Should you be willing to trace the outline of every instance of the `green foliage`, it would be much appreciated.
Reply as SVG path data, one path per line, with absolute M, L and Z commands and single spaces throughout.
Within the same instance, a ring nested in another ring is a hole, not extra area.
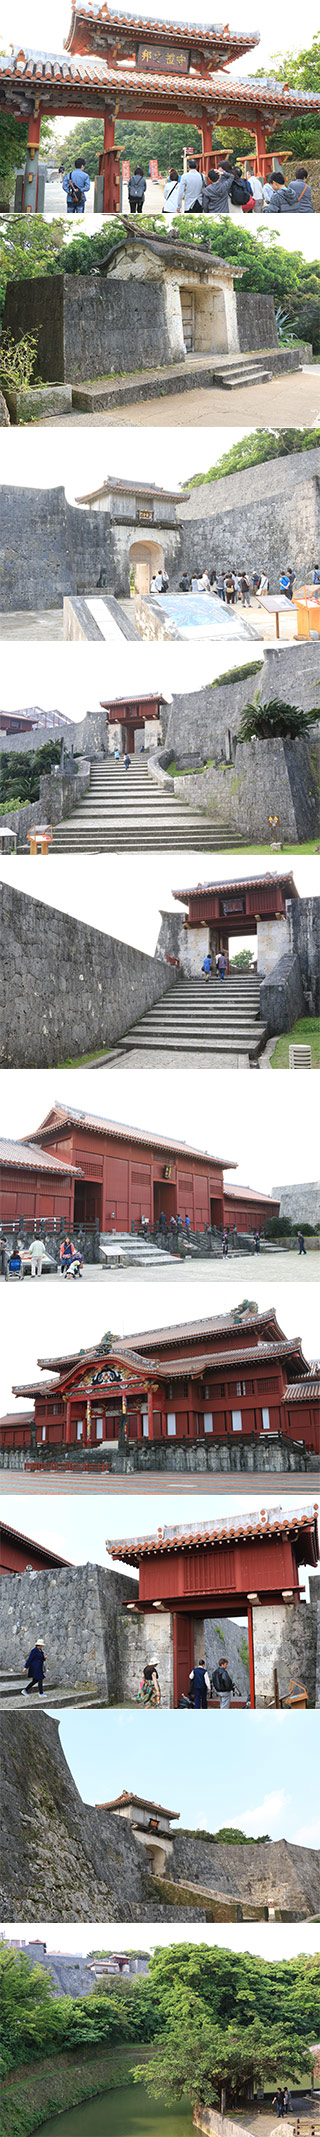
M 2 335 L 0 346 L 0 387 L 26 388 L 30 385 L 31 379 L 35 379 L 35 367 L 38 343 L 38 334 L 24 333 L 19 342 L 15 342 L 9 334 Z
M 0 125 L 0 180 L 2 184 L 2 191 L 10 192 L 15 178 L 16 171 L 24 165 L 26 154 L 28 131 L 28 123 L 22 123 L 9 114 L 2 110 Z M 40 145 L 40 155 L 45 157 L 50 148 L 53 138 L 51 122 L 46 119 L 41 122 Z
M 34 751 L 4 751 L 0 756 L 0 801 L 7 808 L 11 801 L 15 807 L 20 802 L 32 802 L 39 799 L 41 775 L 51 770 L 52 766 L 60 762 L 60 743 L 51 741 Z
M 270 1839 L 269 1834 L 255 1835 L 246 1835 L 241 1829 L 233 1828 L 221 1828 L 213 1834 L 205 1829 L 184 1829 L 179 1826 L 179 1833 L 183 1837 L 192 1838 L 214 1844 L 222 1844 L 257 1845 Z
M 305 734 L 310 726 L 314 725 L 318 718 L 318 711 L 314 708 L 306 713 L 302 709 L 285 702 L 277 697 L 262 705 L 258 701 L 258 691 L 254 699 L 243 708 L 237 741 L 242 744 L 254 738 L 258 740 L 277 737 L 292 739 Z
M 261 430 L 247 434 L 215 463 L 207 472 L 195 473 L 181 487 L 187 490 L 218 481 L 221 476 L 226 476 L 263 462 L 289 456 L 294 452 L 308 451 L 318 448 L 320 444 L 320 430 L 288 429 L 281 430 Z M 234 679 L 236 673 L 241 677 L 249 672 L 249 662 L 243 668 L 228 671 L 223 678 L 219 678 L 213 687 L 217 687 L 220 680 L 229 681 Z M 259 666 L 258 662 L 251 666 L 251 673 Z
M 270 2079 L 273 2085 L 281 2079 L 296 2078 L 309 2071 L 310 2063 L 307 2041 L 318 2037 L 320 2010 L 319 1960 L 305 1957 L 271 1964 L 252 1955 L 202 1946 L 179 1945 L 158 1950 L 151 1961 L 150 1983 L 156 1991 L 161 2030 L 156 2050 L 145 2071 L 135 2069 L 135 2079 L 143 2078 L 151 2097 L 174 2099 L 187 2095 L 191 2102 L 213 2104 L 219 2097 L 222 2084 L 226 2085 L 228 2102 L 241 2104 L 249 2085 Z
M 289 1069 L 289 1047 L 295 1043 L 307 1043 L 311 1046 L 312 1064 L 312 1070 L 320 1069 L 320 1018 L 304 1018 L 298 1020 L 290 1032 L 281 1035 L 278 1039 L 271 1057 L 270 1065 L 272 1069 Z
M 0 224 L 0 316 L 3 312 L 7 282 L 27 277 L 32 278 L 54 273 L 63 270 L 63 261 L 60 256 L 67 244 L 67 234 L 64 220 L 55 219 L 47 224 L 42 216 L 16 216 Z
M 123 122 L 121 118 L 115 124 L 115 142 L 120 152 L 120 161 L 129 160 L 132 169 L 140 162 L 147 177 L 150 159 L 156 158 L 162 175 L 167 175 L 171 162 L 181 173 L 183 168 L 183 153 L 186 137 L 185 123 L 175 126 L 154 122 L 146 123 L 133 120 Z M 58 161 L 62 160 L 67 170 L 74 165 L 77 153 L 85 156 L 87 170 L 92 180 L 98 174 L 99 160 L 103 146 L 103 120 L 91 119 L 83 123 L 79 122 L 58 145 Z M 188 127 L 188 146 L 197 153 L 201 153 L 201 134 L 195 127 Z
M 248 950 L 242 950 L 234 956 L 230 961 L 230 969 L 233 970 L 244 971 L 248 972 L 253 970 L 254 964 L 254 960 L 253 953 Z
M 320 157 L 320 119 L 311 114 L 301 119 L 297 113 L 286 118 L 275 130 L 270 139 L 270 145 L 282 154 L 283 150 L 304 160 L 309 156 Z M 313 36 L 310 48 L 299 53 L 292 52 L 287 55 L 275 55 L 278 65 L 272 63 L 272 72 L 278 81 L 302 89 L 317 91 L 320 86 L 320 37 L 318 33 Z
M 219 223 L 214 218 L 206 217 L 204 230 L 202 219 L 185 216 L 174 218 L 173 227 L 183 242 L 191 242 L 203 248 L 211 250 L 215 255 L 231 261 L 242 270 L 240 289 L 247 291 L 254 290 L 273 294 L 275 303 L 284 302 L 294 339 L 311 339 L 314 354 L 320 350 L 320 260 L 306 261 L 301 252 L 288 253 L 280 241 L 279 232 L 264 225 L 255 232 L 243 229 L 230 219 L 221 217 Z

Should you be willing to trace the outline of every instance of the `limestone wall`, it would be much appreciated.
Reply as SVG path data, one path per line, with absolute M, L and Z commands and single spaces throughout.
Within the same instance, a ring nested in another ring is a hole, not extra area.
M 29 330 L 38 335 L 37 356 L 39 370 L 44 381 L 76 383 L 166 363 L 183 353 L 180 300 L 178 291 L 179 316 L 172 316 L 172 291 L 170 313 L 168 317 L 162 273 L 158 276 L 155 262 L 151 276 L 145 271 L 142 298 L 141 284 L 132 272 L 129 260 L 123 257 L 114 272 L 105 278 L 95 275 L 58 275 L 8 283 L 3 330 L 15 336 Z
M 276 322 L 274 299 L 272 295 L 243 291 L 236 285 L 235 293 L 238 330 L 238 344 L 241 352 L 260 351 L 264 349 L 278 349 L 278 336 Z
M 284 555 L 289 556 L 299 584 L 313 569 L 314 558 L 320 552 L 320 448 L 314 448 L 309 452 L 265 462 L 190 491 L 189 503 L 179 506 L 179 516 L 182 533 L 181 554 L 182 568 L 190 571 L 198 566 L 198 561 L 221 570 L 245 568 L 251 573 L 258 568 L 268 571 L 271 591 L 277 591 Z M 317 657 L 317 647 L 304 647 L 301 651 Z
M 21 1671 L 30 1650 L 39 1636 L 43 1637 L 47 1661 L 46 1686 L 58 1684 L 75 1688 L 82 1685 L 101 1693 L 107 1701 L 119 1698 L 119 1673 L 122 1615 L 122 1601 L 133 1600 L 138 1592 L 138 1582 L 134 1579 L 88 1564 L 45 1571 L 27 1569 L 21 1574 L 3 1574 L 0 1583 L 0 1668 Z
M 170 968 L 130 946 L 30 897 L 4 883 L 0 885 L 0 929 L 2 948 L 0 984 L 0 1065 L 5 1066 L 48 1066 L 99 1048 L 109 1048 L 172 984 L 176 974 Z
M 277 1669 L 280 1699 L 284 1700 L 288 1697 L 290 1679 L 298 1680 L 305 1685 L 308 1695 L 308 1706 L 314 1707 L 316 1699 L 317 1644 L 317 1616 L 315 1608 L 304 1603 L 289 1605 L 281 1604 L 253 1607 L 253 1623 L 256 1706 L 269 1707 L 274 1699 L 273 1670 Z
M 40 490 L 6 486 L 0 488 L 0 610 L 62 608 L 65 594 L 96 590 L 101 567 L 106 568 L 111 586 L 113 582 L 113 554 L 112 531 L 107 516 L 70 506 L 66 500 L 63 487 Z
M 173 1641 L 172 1618 L 169 1613 L 147 1612 L 141 1613 L 118 1611 L 117 1628 L 119 1659 L 119 1686 L 118 1699 L 125 1704 L 132 1704 L 137 1700 L 144 1667 L 155 1658 L 157 1665 L 163 1706 L 173 1708 Z
M 38 801 L 26 804 L 1 816 L 0 823 L 17 832 L 17 848 L 26 847 L 28 831 L 36 824 L 55 825 L 69 815 L 72 810 L 79 803 L 89 787 L 90 779 L 90 762 L 83 760 L 82 765 L 74 775 L 62 774 L 58 766 L 53 766 L 51 772 L 40 777 Z
M 288 908 L 292 950 L 298 957 L 301 974 L 306 1010 L 309 1015 L 315 1016 L 320 1014 L 320 897 L 292 900 Z
M 215 1894 L 239 1901 L 246 1919 L 249 1905 L 265 1908 L 273 1901 L 280 1913 L 287 1914 L 293 1919 L 305 1919 L 317 1915 L 320 1907 L 320 1851 L 296 1846 L 290 1846 L 284 1839 L 277 1842 L 229 1845 L 203 1841 L 177 1831 L 173 1838 L 172 1876 L 183 1881 L 188 1879 Z
M 289 1218 L 300 1223 L 309 1223 L 316 1226 L 320 1221 L 320 1182 L 316 1181 L 276 1187 L 271 1191 L 280 1201 L 280 1216 Z
M 229 2116 L 222 2116 L 216 2109 L 200 2107 L 194 2107 L 193 2120 L 194 2127 L 199 2129 L 205 2133 L 205 2137 L 239 2137 L 239 2122 L 232 2121 Z M 243 2137 L 251 2137 L 250 2129 L 246 2130 L 241 2120 L 241 2126 L 243 2133 Z

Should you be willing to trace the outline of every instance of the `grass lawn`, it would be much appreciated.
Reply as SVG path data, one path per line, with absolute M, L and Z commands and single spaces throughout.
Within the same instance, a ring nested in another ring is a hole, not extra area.
M 311 1046 L 312 1062 L 312 1069 L 320 1068 L 320 1019 L 314 1018 L 306 1018 L 298 1021 L 290 1032 L 282 1034 L 278 1039 L 270 1061 L 271 1069 L 289 1069 L 289 1046 L 295 1043 L 307 1043 Z

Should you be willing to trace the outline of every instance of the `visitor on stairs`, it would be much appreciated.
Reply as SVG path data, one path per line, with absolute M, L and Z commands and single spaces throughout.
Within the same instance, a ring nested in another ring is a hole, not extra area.
M 208 984 L 212 970 L 212 961 L 211 954 L 208 952 L 204 959 L 202 969 L 204 973 L 205 977 L 205 983 Z
M 207 1708 L 207 1694 L 210 1693 L 210 1679 L 205 1666 L 204 1658 L 197 1664 L 189 1674 L 190 1687 L 194 1690 L 194 1706 L 196 1710 Z
M 181 178 L 178 191 L 178 213 L 183 209 L 183 203 L 186 214 L 202 212 L 202 207 L 203 185 L 202 175 L 195 162 L 189 160 L 187 171 Z
M 36 1645 L 31 1651 L 24 1667 L 24 1673 L 28 1673 L 29 1681 L 26 1687 L 23 1688 L 22 1696 L 27 1696 L 35 1690 L 38 1690 L 39 1694 L 43 1695 L 43 1681 L 46 1658 L 44 1652 L 43 1641 L 38 1639 Z
M 218 1694 L 220 1710 L 230 1708 L 231 1694 L 235 1692 L 235 1686 L 228 1673 L 227 1658 L 221 1658 L 218 1667 L 213 1673 L 211 1679 L 211 1692 L 216 1691 Z
M 227 968 L 227 959 L 225 953 L 220 951 L 217 956 L 216 961 L 216 968 L 219 974 L 220 981 L 223 982 Z

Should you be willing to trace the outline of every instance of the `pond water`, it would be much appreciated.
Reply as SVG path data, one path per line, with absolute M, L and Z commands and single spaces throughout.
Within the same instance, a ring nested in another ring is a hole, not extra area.
M 193 2137 L 192 2113 L 187 2104 L 176 2103 L 172 2108 L 165 2109 L 161 2102 L 149 2102 L 144 2085 L 117 2088 L 55 2117 L 42 2126 L 42 2137 L 141 2137 L 165 2137 Z

